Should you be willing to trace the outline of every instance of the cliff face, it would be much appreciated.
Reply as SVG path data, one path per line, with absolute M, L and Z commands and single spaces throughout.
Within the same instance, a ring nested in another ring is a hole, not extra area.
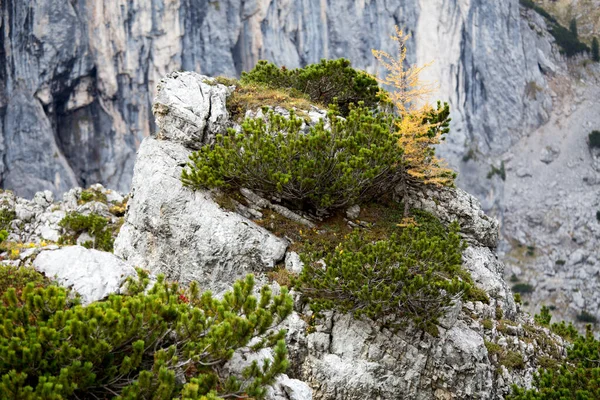
M 341 1 L 337 0 L 306 1 L 234 0 L 221 1 L 189 0 L 116 1 L 110 4 L 89 0 L 18 1 L 4 0 L 0 25 L 0 124 L 2 161 L 0 167 L 3 187 L 14 189 L 19 195 L 30 196 L 37 190 L 48 189 L 58 194 L 77 184 L 84 186 L 98 182 L 125 192 L 131 183 L 135 153 L 141 140 L 154 130 L 149 112 L 157 81 L 171 71 L 181 69 L 198 71 L 208 75 L 235 75 L 250 68 L 260 59 L 269 59 L 280 65 L 295 67 L 327 58 L 348 57 L 357 67 L 376 72 L 371 48 L 394 50 L 390 36 L 396 24 L 413 33 L 411 60 L 421 63 L 436 60 L 427 77 L 441 83 L 435 98 L 450 101 L 453 110 L 454 130 L 442 153 L 463 172 L 463 186 L 476 192 L 484 201 L 484 208 L 491 208 L 499 192 L 480 185 L 481 169 L 458 162 L 469 149 L 485 154 L 503 152 L 527 130 L 543 122 L 551 105 L 548 96 L 542 93 L 532 100 L 525 93 L 529 81 L 544 89 L 546 84 L 539 67 L 539 53 L 529 48 L 537 35 L 521 19 L 518 1 L 464 0 Z

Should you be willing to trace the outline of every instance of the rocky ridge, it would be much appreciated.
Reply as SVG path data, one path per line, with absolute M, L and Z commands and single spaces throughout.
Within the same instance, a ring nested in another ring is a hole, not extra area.
M 493 251 L 498 237 L 498 222 L 484 214 L 477 200 L 459 189 L 410 193 L 413 204 L 429 211 L 445 222 L 458 220 L 469 246 L 463 255 L 464 266 L 471 274 L 477 286 L 487 293 L 491 302 L 458 302 L 440 322 L 438 336 L 409 328 L 398 331 L 387 330 L 368 320 L 357 320 L 346 314 L 328 311 L 322 319 L 310 321 L 310 313 L 296 293 L 296 310 L 286 323 L 291 368 L 270 393 L 270 399 L 347 399 L 382 398 L 440 399 L 463 398 L 501 399 L 509 392 L 511 383 L 529 387 L 534 372 L 544 359 L 559 359 L 564 356 L 565 344 L 562 339 L 535 325 L 530 317 L 521 311 L 502 276 L 504 266 Z M 266 274 L 278 264 L 296 273 L 299 261 L 286 238 L 279 238 L 253 221 L 268 208 L 269 200 L 255 197 L 251 206 L 232 211 L 215 202 L 214 193 L 203 191 L 194 192 L 181 186 L 180 172 L 192 150 L 188 145 L 199 132 L 197 121 L 217 120 L 227 124 L 228 116 L 226 107 L 203 107 L 206 99 L 218 99 L 214 104 L 224 104 L 228 92 L 209 78 L 193 73 L 174 73 L 163 81 L 156 105 L 159 134 L 144 141 L 140 150 L 125 220 L 115 244 L 115 256 L 79 247 L 59 247 L 43 250 L 41 231 L 31 227 L 41 225 L 60 231 L 60 225 L 48 221 L 49 213 L 82 208 L 77 199 L 78 188 L 66 194 L 63 202 L 52 203 L 48 193 L 37 194 L 34 201 L 22 200 L 4 192 L 8 204 L 34 210 L 27 224 L 13 223 L 12 241 L 23 237 L 39 244 L 41 254 L 8 262 L 26 265 L 32 262 L 36 269 L 54 274 L 60 282 L 71 282 L 75 290 L 96 295 L 98 300 L 132 272 L 131 266 L 140 266 L 184 282 L 197 278 L 204 288 L 220 292 L 238 278 L 252 271 L 263 282 L 268 282 Z M 110 257 L 114 262 L 105 262 L 107 282 L 96 280 L 97 290 L 81 282 L 81 271 L 96 271 L 99 257 Z M 244 354 L 233 358 L 231 369 L 246 362 Z M 76 269 L 60 259 L 77 260 Z M 208 130 L 203 137 L 206 141 L 216 132 Z M 277 291 L 278 283 L 274 281 L 270 285 Z M 42 198 L 47 200 L 42 207 L 38 204 Z

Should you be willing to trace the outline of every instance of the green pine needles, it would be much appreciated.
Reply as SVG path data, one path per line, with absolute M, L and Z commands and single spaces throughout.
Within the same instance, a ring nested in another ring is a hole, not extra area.
M 231 128 L 226 135 L 217 137 L 214 146 L 206 146 L 191 155 L 188 167 L 182 174 L 182 183 L 195 189 L 221 187 L 245 187 L 270 195 L 276 194 L 297 209 L 307 209 L 320 210 L 342 208 L 369 200 L 390 190 L 401 180 L 403 168 L 402 150 L 398 147 L 394 116 L 383 113 L 376 113 L 363 106 L 351 107 L 347 119 L 339 118 L 335 107 L 331 107 L 325 120 L 321 120 L 306 132 L 302 130 L 304 121 L 291 111 L 289 118 L 276 114 L 269 109 L 267 118 L 247 119 L 243 122 L 241 132 L 237 133 Z
M 240 80 L 240 84 L 257 84 L 264 85 L 270 88 L 295 91 L 300 94 L 307 95 L 311 101 L 326 106 L 336 104 L 344 116 L 350 112 L 350 104 L 357 104 L 362 101 L 366 107 L 373 108 L 379 104 L 382 98 L 378 83 L 375 78 L 364 72 L 352 68 L 349 60 L 341 58 L 336 60 L 322 60 L 317 64 L 310 64 L 305 67 L 296 69 L 279 68 L 275 64 L 262 60 L 249 72 L 243 72 Z
M 373 241 L 365 240 L 360 232 L 355 231 L 331 253 L 314 252 L 304 256 L 305 267 L 298 280 L 298 289 L 310 298 L 313 311 L 335 308 L 344 312 L 353 312 L 356 317 L 365 316 L 388 325 L 411 321 L 418 327 L 434 331 L 437 320 L 454 301 L 470 289 L 470 284 L 458 278 L 463 272 L 461 268 L 464 245 L 461 241 L 457 224 L 452 224 L 447 234 L 434 235 L 417 227 L 410 227 L 383 240 Z
M 186 290 L 161 278 L 148 290 L 148 277 L 140 271 L 140 279 L 128 281 L 128 295 L 112 295 L 108 300 L 94 303 L 85 307 L 69 303 L 67 290 L 54 286 L 35 288 L 33 283 L 27 285 L 19 296 L 13 287 L 6 291 L 0 304 L 0 392 L 3 398 L 30 400 L 39 399 L 175 399 L 264 398 L 268 387 L 287 366 L 287 353 L 283 339 L 285 332 L 273 329 L 292 311 L 292 299 L 285 289 L 278 295 L 273 295 L 268 287 L 263 287 L 258 298 L 253 295 L 254 280 L 252 276 L 236 283 L 219 301 L 208 292 L 201 294 L 195 282 Z M 249 364 L 238 376 L 223 366 L 238 349 L 256 350 L 262 348 L 272 348 L 273 359 Z
M 112 252 L 114 243 L 113 231 L 118 228 L 109 224 L 109 219 L 97 214 L 92 213 L 88 215 L 84 215 L 79 213 L 74 212 L 67 215 L 59 222 L 59 226 L 61 226 L 66 233 L 59 238 L 59 243 L 72 245 L 76 243 L 78 238 L 82 233 L 87 232 L 94 239 L 83 243 L 83 247 L 98 249 L 103 251 Z
M 542 306 L 540 314 L 535 315 L 535 323 L 547 327 L 553 332 L 572 342 L 572 346 L 568 349 L 566 362 L 559 365 L 554 363 L 547 367 L 539 370 L 534 377 L 533 389 L 527 390 L 513 385 L 513 393 L 506 398 L 513 400 L 591 400 L 600 398 L 600 342 L 595 338 L 590 325 L 586 326 L 586 334 L 581 336 L 571 323 L 567 324 L 563 321 L 551 324 L 551 318 L 550 309 L 546 306 Z

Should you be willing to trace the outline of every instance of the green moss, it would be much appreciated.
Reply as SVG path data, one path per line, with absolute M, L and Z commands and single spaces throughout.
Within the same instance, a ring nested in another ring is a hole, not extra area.
M 486 319 L 482 322 L 483 327 L 487 330 L 491 330 L 493 327 L 493 321 L 490 319 Z

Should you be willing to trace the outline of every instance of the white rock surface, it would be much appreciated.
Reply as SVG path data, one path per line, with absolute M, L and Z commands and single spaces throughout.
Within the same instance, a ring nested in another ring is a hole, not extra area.
M 234 281 L 250 272 L 257 272 L 274 267 L 275 263 L 284 259 L 287 243 L 241 215 L 224 210 L 212 200 L 208 191 L 194 191 L 181 184 L 181 173 L 192 150 L 188 147 L 197 148 L 212 135 L 200 136 L 196 128 L 199 123 L 197 114 L 189 112 L 188 102 L 165 101 L 155 108 L 159 130 L 156 138 L 146 138 L 139 149 L 125 223 L 122 227 L 115 243 L 115 253 L 133 265 L 147 268 L 156 273 L 164 273 L 170 279 L 176 279 L 185 283 L 195 280 L 217 292 L 224 290 Z M 157 99 L 177 98 L 183 84 L 187 101 L 197 105 L 198 110 L 203 110 L 202 101 L 211 101 L 210 114 L 203 117 L 210 121 L 219 121 L 219 124 L 207 124 L 207 129 L 220 129 L 222 123 L 228 119 L 225 107 L 225 86 L 197 84 L 194 98 L 189 81 L 202 82 L 205 78 L 195 73 L 171 74 L 162 83 Z M 170 81 L 183 81 L 179 85 Z M 210 97 L 205 93 L 212 90 Z
M 135 269 L 111 253 L 103 252 L 78 246 L 69 246 L 54 250 L 44 250 L 36 257 L 33 263 L 34 268 L 51 279 L 55 278 L 61 286 L 71 288 L 81 295 L 82 304 L 86 305 L 105 298 L 112 293 L 118 293 L 121 286 L 127 277 L 136 275 Z

